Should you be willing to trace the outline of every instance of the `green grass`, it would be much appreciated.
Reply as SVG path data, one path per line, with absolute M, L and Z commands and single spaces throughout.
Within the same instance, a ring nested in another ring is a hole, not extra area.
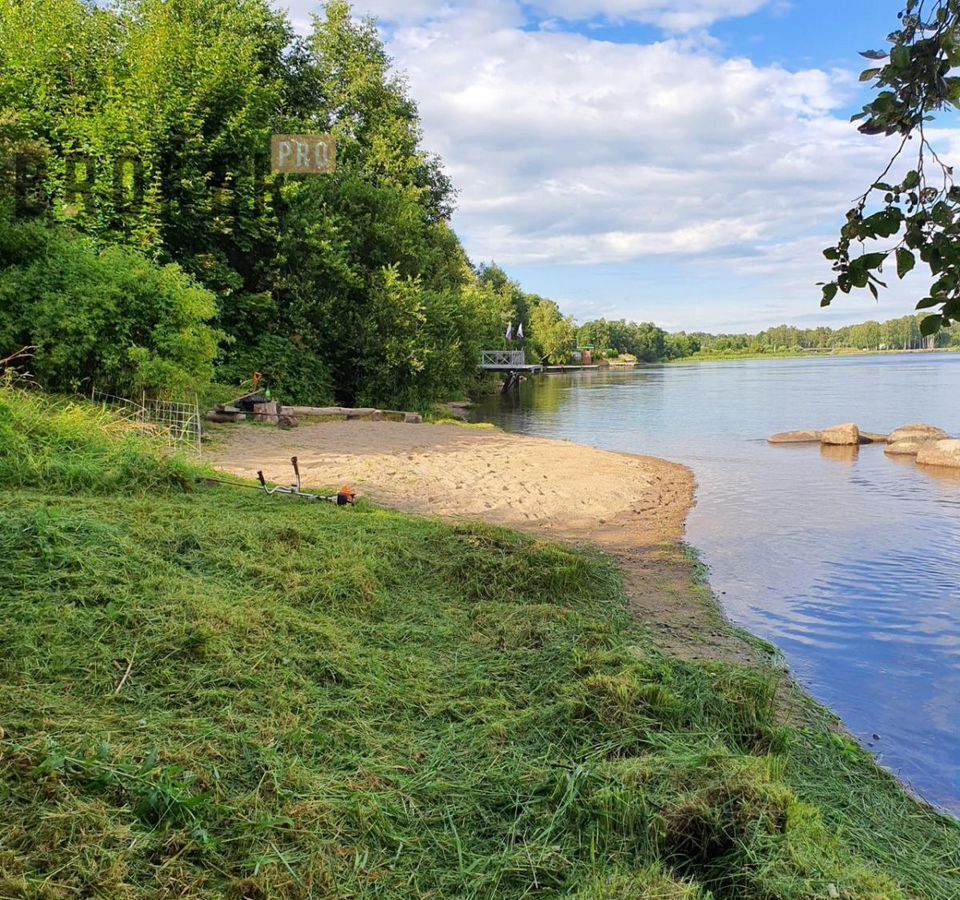
M 619 573 L 607 559 L 483 526 L 451 526 L 367 507 L 309 506 L 240 489 L 192 485 L 187 467 L 130 438 L 110 436 L 88 411 L 0 390 L 0 728 L 0 897 L 495 897 L 666 898 L 951 897 L 960 893 L 960 828 L 911 801 L 852 743 L 833 734 L 817 709 L 803 728 L 778 725 L 775 673 L 664 657 L 627 614 Z M 70 466 L 59 463 L 53 447 L 69 448 Z

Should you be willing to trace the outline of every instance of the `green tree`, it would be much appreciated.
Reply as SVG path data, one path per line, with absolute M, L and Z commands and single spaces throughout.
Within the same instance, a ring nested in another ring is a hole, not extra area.
M 888 36 L 889 49 L 863 52 L 872 65 L 861 74 L 861 81 L 872 81 L 878 94 L 854 118 L 863 134 L 898 137 L 900 146 L 888 167 L 848 212 L 837 244 L 823 252 L 833 264 L 834 279 L 823 286 L 823 305 L 828 306 L 838 294 L 866 288 L 877 297 L 885 267 L 892 265 L 900 279 L 916 267 L 919 260 L 935 278 L 930 293 L 916 304 L 918 310 L 939 310 L 926 316 L 919 327 L 926 336 L 960 319 L 960 187 L 954 185 L 951 168 L 942 163 L 928 139 L 925 129 L 936 113 L 960 106 L 960 77 L 954 74 L 960 63 L 960 0 L 907 0 L 897 29 Z M 901 157 L 911 148 L 915 148 L 914 162 L 903 177 L 892 175 Z M 865 243 L 871 244 L 864 253 L 854 251 Z
M 174 264 L 159 266 L 133 248 L 111 247 L 99 252 L 91 240 L 63 228 L 48 228 L 38 223 L 12 224 L 0 222 L 0 348 L 18 349 L 29 344 L 37 350 L 30 370 L 46 389 L 58 391 L 88 390 L 91 386 L 120 394 L 139 388 L 160 396 L 182 394 L 187 388 L 210 380 L 220 335 L 208 325 L 216 313 L 215 297 Z
M 476 378 L 478 342 L 499 339 L 501 315 L 510 314 L 502 296 L 479 282 L 448 222 L 455 194 L 437 159 L 421 148 L 418 109 L 388 59 L 372 20 L 357 20 L 343 0 L 328 3 L 306 39 L 295 38 L 286 17 L 265 0 L 133 0 L 108 8 L 77 0 L 25 0 L 0 4 L 0 141 L 10 146 L 8 123 L 15 123 L 49 160 L 42 177 L 52 204 L 49 220 L 68 222 L 103 246 L 130 245 L 162 263 L 174 262 L 216 294 L 225 342 L 222 377 L 248 377 L 253 369 L 266 372 L 283 396 L 320 402 L 332 392 L 344 402 L 429 403 L 448 392 L 463 393 Z M 338 141 L 338 172 L 325 178 L 265 176 L 272 132 L 331 131 Z
M 539 359 L 554 364 L 560 365 L 568 363 L 576 346 L 577 330 L 572 318 L 563 316 L 557 304 L 552 301 L 539 298 L 530 309 L 530 336 L 535 345 Z

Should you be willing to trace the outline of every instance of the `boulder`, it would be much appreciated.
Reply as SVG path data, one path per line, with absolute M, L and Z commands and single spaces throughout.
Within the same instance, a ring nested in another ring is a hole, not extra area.
M 292 429 L 299 426 L 299 422 L 297 418 L 293 416 L 285 414 L 279 414 L 277 423 L 280 428 L 286 430 Z
M 858 446 L 860 442 L 860 435 L 858 425 L 852 423 L 834 426 L 823 431 L 821 435 L 821 442 L 826 445 L 831 446 Z
M 921 465 L 955 468 L 960 468 L 960 440 L 950 439 L 926 442 L 921 449 L 917 457 L 917 463 Z
M 768 438 L 768 443 L 774 444 L 821 443 L 821 431 L 793 431 L 776 434 Z
M 940 440 L 945 439 L 949 436 L 943 429 L 927 424 L 914 424 L 901 427 L 892 432 L 888 438 L 890 443 L 896 443 L 900 441 L 915 440 L 923 441 L 926 440 Z
M 419 424 L 423 422 L 422 416 L 419 414 L 406 412 L 404 415 L 404 423 Z
M 930 441 L 918 440 L 900 440 L 890 444 L 885 448 L 884 452 L 889 455 L 894 456 L 917 456 L 920 451 Z
M 862 431 L 860 433 L 860 444 L 888 443 L 889 439 L 889 435 Z

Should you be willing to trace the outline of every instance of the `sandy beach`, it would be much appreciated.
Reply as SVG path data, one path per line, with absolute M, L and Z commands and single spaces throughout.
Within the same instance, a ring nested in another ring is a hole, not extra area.
M 694 502 L 695 482 L 687 467 L 655 458 L 602 451 L 576 444 L 458 426 L 357 421 L 339 421 L 305 426 L 289 431 L 240 425 L 215 430 L 216 443 L 206 458 L 225 471 L 252 480 L 260 468 L 273 483 L 290 483 L 290 456 L 298 456 L 304 486 L 337 488 L 348 484 L 372 502 L 407 512 L 450 519 L 482 521 L 527 532 L 543 538 L 593 545 L 614 556 L 621 566 L 635 615 L 655 633 L 659 644 L 669 652 L 693 658 L 719 658 L 746 663 L 752 662 L 753 649 L 728 632 L 716 607 L 695 582 L 693 566 L 682 542 L 686 515 Z

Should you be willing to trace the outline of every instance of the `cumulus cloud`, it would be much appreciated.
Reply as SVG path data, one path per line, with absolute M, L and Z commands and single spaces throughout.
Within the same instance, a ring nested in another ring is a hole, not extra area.
M 772 4 L 770 0 L 537 0 L 526 7 L 545 20 L 556 19 L 574 22 L 601 18 L 606 20 L 635 22 L 655 25 L 673 31 L 686 31 L 706 27 L 721 19 L 748 15 Z M 460 0 L 366 0 L 357 4 L 357 9 L 390 23 L 423 21 L 429 19 L 441 20 L 477 8 L 477 4 Z M 523 16 L 520 3 L 509 0 L 490 0 L 482 5 L 488 13 L 514 18 Z M 300 0 L 294 0 L 293 10 L 300 13 L 307 4 Z
M 759 65 L 747 58 L 724 56 L 721 47 L 697 34 L 676 35 L 671 31 L 701 28 L 721 17 L 748 14 L 767 4 L 760 0 L 543 0 L 534 7 L 537 14 L 567 20 L 603 16 L 649 22 L 665 28 L 661 39 L 644 44 L 598 40 L 589 29 L 546 28 L 510 0 L 471 5 L 458 0 L 430 3 L 365 0 L 365 9 L 394 21 L 384 32 L 389 51 L 406 75 L 422 113 L 425 147 L 441 155 L 461 195 L 455 225 L 472 257 L 512 266 L 612 267 L 654 263 L 682 267 L 689 276 L 676 290 L 702 296 L 725 277 L 767 293 L 815 307 L 815 283 L 829 272 L 818 250 L 830 242 L 846 207 L 883 168 L 891 150 L 882 140 L 863 138 L 849 122 L 849 107 L 856 90 L 856 75 L 842 70 Z
M 529 31 L 508 27 L 480 32 L 464 17 L 448 22 L 433 22 L 396 30 L 390 46 L 421 104 L 427 144 L 444 157 L 461 192 L 459 226 L 475 254 L 510 262 L 588 263 L 626 261 L 652 255 L 705 253 L 778 239 L 786 228 L 797 234 L 834 218 L 845 197 L 883 157 L 883 147 L 863 141 L 838 113 L 852 84 L 846 73 L 757 66 L 745 59 L 726 59 L 705 48 L 671 40 L 644 45 L 603 42 L 576 33 Z

